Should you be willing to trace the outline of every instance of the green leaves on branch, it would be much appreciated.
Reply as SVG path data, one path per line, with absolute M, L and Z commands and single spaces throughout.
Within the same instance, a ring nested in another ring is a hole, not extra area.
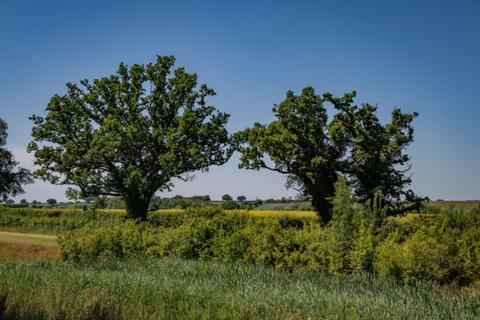
M 189 74 L 182 68 L 172 70 L 175 59 L 170 56 L 159 56 L 155 62 L 144 65 L 135 64 L 131 68 L 121 63 L 116 74 L 92 81 L 84 80 L 79 84 L 67 83 L 67 94 L 53 96 L 46 110 L 46 116 L 33 116 L 32 141 L 27 149 L 35 154 L 35 164 L 40 168 L 34 172 L 38 177 L 56 184 L 74 185 L 78 188 L 68 190 L 69 197 L 106 196 L 123 196 L 130 216 L 144 219 L 151 198 L 157 190 L 169 189 L 175 179 L 190 180 L 189 173 L 198 170 L 207 170 L 210 165 L 222 165 L 228 160 L 235 148 L 241 152 L 240 167 L 250 169 L 264 168 L 288 175 L 287 185 L 311 196 L 312 203 L 324 224 L 331 220 L 330 200 L 334 193 L 334 185 L 339 176 L 345 176 L 360 201 L 372 200 L 379 191 L 392 213 L 408 209 L 402 203 L 416 203 L 417 199 L 411 190 L 405 188 L 412 182 L 408 173 L 410 159 L 404 150 L 413 140 L 413 129 L 411 123 L 417 114 L 402 113 L 399 109 L 394 109 L 390 123 L 381 124 L 376 114 L 377 107 L 367 104 L 358 106 L 353 103 L 355 91 L 338 98 L 330 94 L 317 95 L 312 87 L 304 88 L 300 95 L 288 91 L 284 100 L 273 108 L 276 120 L 267 125 L 258 123 L 236 134 L 233 144 L 226 128 L 229 115 L 218 111 L 206 101 L 216 93 L 205 85 L 197 85 L 197 74 Z M 326 105 L 333 105 L 334 116 L 329 120 Z
M 285 99 L 272 109 L 276 119 L 268 125 L 256 124 L 235 135 L 236 143 L 241 154 L 240 168 L 257 169 L 264 168 L 288 175 L 287 186 L 294 187 L 312 197 L 312 203 L 323 223 L 329 222 L 331 218 L 331 205 L 329 200 L 334 194 L 334 186 L 339 176 L 345 176 L 353 187 L 357 198 L 362 201 L 372 200 L 378 192 L 383 194 L 383 200 L 390 208 L 391 213 L 407 209 L 403 204 L 406 200 L 411 203 L 418 200 L 411 190 L 404 190 L 411 182 L 411 178 L 407 175 L 409 156 L 404 153 L 406 148 L 413 140 L 413 129 L 411 123 L 418 113 L 409 114 L 403 113 L 398 108 L 393 110 L 391 121 L 386 124 L 381 124 L 376 114 L 377 107 L 367 104 L 358 106 L 353 103 L 356 92 L 348 93 L 341 97 L 335 97 L 328 93 L 317 95 L 312 87 L 305 87 L 299 96 L 291 91 L 287 92 Z M 329 122 L 326 105 L 331 105 L 335 114 Z
M 210 165 L 221 165 L 228 160 L 232 152 L 229 135 L 225 127 L 228 121 L 229 115 L 219 112 L 207 102 L 208 97 L 215 95 L 214 91 L 206 86 L 197 84 L 197 75 L 188 73 L 182 68 L 172 70 L 175 60 L 172 56 L 158 56 L 156 62 L 143 65 L 136 64 L 131 67 L 121 64 L 116 74 L 92 81 L 82 80 L 79 85 L 68 82 L 66 95 L 53 95 L 46 109 L 46 116 L 31 116 L 35 126 L 32 130 L 33 139 L 28 148 L 35 156 L 35 164 L 41 167 L 34 172 L 38 177 L 55 184 L 75 185 L 78 189 L 71 189 L 68 194 L 73 197 L 85 197 L 91 195 L 121 196 L 125 199 L 130 217 L 145 218 L 150 199 L 157 190 L 169 189 L 173 184 L 172 179 L 188 180 L 188 173 L 198 170 L 206 171 Z
M 22 185 L 32 183 L 33 181 L 30 171 L 24 168 L 15 169 L 19 163 L 15 160 L 13 154 L 7 149 L 5 147 L 8 135 L 7 131 L 8 127 L 6 122 L 0 118 L 0 202 L 6 202 L 9 197 L 13 197 L 24 192 Z

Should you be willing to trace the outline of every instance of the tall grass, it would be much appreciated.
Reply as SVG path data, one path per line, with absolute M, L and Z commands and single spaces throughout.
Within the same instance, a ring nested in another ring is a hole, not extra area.
M 265 268 L 242 265 L 175 260 L 152 260 L 132 262 L 114 262 L 108 266 L 96 267 L 54 262 L 16 263 L 0 263 L 0 319 L 306 319 L 310 318 L 323 319 L 478 319 L 480 315 L 480 295 L 478 291 L 450 291 L 430 283 L 418 282 L 408 285 L 402 285 L 390 280 L 375 279 L 368 276 L 358 276 L 350 278 L 337 278 L 314 272 L 299 274 L 284 273 Z

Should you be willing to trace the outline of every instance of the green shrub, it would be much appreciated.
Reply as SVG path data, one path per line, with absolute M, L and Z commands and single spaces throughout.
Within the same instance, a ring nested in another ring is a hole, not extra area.
M 280 219 L 271 217 L 265 218 L 253 217 L 243 213 L 224 213 L 219 209 L 193 209 L 188 212 L 168 215 L 168 218 L 161 220 L 154 218 L 151 223 L 137 224 L 130 221 L 122 222 L 118 220 L 105 222 L 99 221 L 85 225 L 81 230 L 67 234 L 59 238 L 61 256 L 64 260 L 83 261 L 101 261 L 111 258 L 125 258 L 139 256 L 211 260 L 227 262 L 241 262 L 259 265 L 272 266 L 278 269 L 291 270 L 315 268 L 320 269 L 317 257 L 327 255 L 314 252 L 316 235 L 323 232 L 319 225 L 313 222 L 299 226 L 298 221 L 287 224 L 285 216 Z
M 232 210 L 239 209 L 239 205 L 235 201 L 231 200 L 225 200 L 227 201 L 223 201 L 221 204 L 222 209 L 227 210 Z
M 152 213 L 147 222 L 137 224 L 131 221 L 123 221 L 118 214 L 112 213 L 85 214 L 81 216 L 76 213 L 43 213 L 27 211 L 2 214 L 0 222 L 16 223 L 47 224 L 53 221 L 62 230 L 73 230 L 84 227 L 60 237 L 60 253 L 64 260 L 104 262 L 112 258 L 146 257 L 195 259 L 228 262 L 240 262 L 271 267 L 282 270 L 295 271 L 317 270 L 337 275 L 371 273 L 399 279 L 426 279 L 444 283 L 451 282 L 466 283 L 480 279 L 480 233 L 479 212 L 440 214 L 390 219 L 384 219 L 384 211 L 378 199 L 362 206 L 356 203 L 346 185 L 340 185 L 334 200 L 334 213 L 332 223 L 325 227 L 311 219 L 284 216 L 256 217 L 241 211 L 224 211 L 217 207 L 190 208 L 184 211 L 166 211 Z
M 118 220 L 112 220 L 108 222 L 92 222 L 87 224 L 80 230 L 62 235 L 58 238 L 60 256 L 65 260 L 71 260 L 77 262 L 103 262 L 113 258 L 130 258 L 141 255 L 145 252 L 144 239 L 149 233 L 150 227 L 129 221 L 122 222 Z
M 451 254 L 449 247 L 445 244 L 441 243 L 436 239 L 421 232 L 416 232 L 400 244 L 395 242 L 393 238 L 389 239 L 378 246 L 374 264 L 378 273 L 383 276 L 392 276 L 405 279 L 416 279 L 433 280 L 445 283 L 461 279 L 463 270 L 459 258 Z
M 464 266 L 464 277 L 470 280 L 476 280 L 480 279 L 480 229 L 472 227 L 467 229 L 457 238 L 456 245 L 458 252 L 458 256 Z

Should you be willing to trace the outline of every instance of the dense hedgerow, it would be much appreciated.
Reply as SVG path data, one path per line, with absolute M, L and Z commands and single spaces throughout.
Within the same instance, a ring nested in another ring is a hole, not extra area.
M 75 230 L 81 228 L 90 221 L 101 220 L 122 219 L 124 212 L 117 210 L 101 210 L 101 212 L 88 210 L 86 211 L 79 209 L 63 209 L 41 208 L 10 208 L 3 206 L 0 209 L 0 227 L 19 227 L 58 232 Z
M 333 221 L 326 227 L 321 227 L 316 220 L 308 217 L 276 216 L 254 216 L 244 211 L 224 211 L 217 207 L 194 208 L 185 210 L 160 211 L 150 213 L 147 222 L 139 223 L 125 220 L 121 211 L 109 210 L 92 211 L 19 208 L 13 209 L 1 208 L 0 226 L 20 226 L 64 232 L 59 241 L 60 256 L 65 260 L 102 262 L 114 258 L 146 257 L 195 259 L 228 262 L 236 262 L 273 267 L 277 269 L 293 271 L 316 270 L 336 275 L 353 274 L 366 272 L 399 279 L 424 279 L 447 283 L 455 282 L 466 283 L 480 279 L 480 210 L 476 209 L 466 212 L 452 212 L 438 211 L 433 214 L 429 213 L 385 218 L 385 212 L 378 201 L 365 205 L 360 205 L 354 201 L 348 188 L 339 184 L 334 200 Z
M 94 221 L 124 220 L 125 210 L 107 209 L 93 210 L 71 209 L 41 208 L 11 208 L 4 206 L 0 206 L 0 227 L 15 227 L 28 228 L 41 231 L 52 231 L 56 232 L 69 231 L 79 229 L 88 223 Z M 179 211 L 161 211 L 164 216 L 158 219 L 163 220 L 173 218 Z M 157 213 L 152 213 L 151 218 L 157 220 Z
M 236 262 L 273 267 L 280 270 L 297 271 L 315 270 L 337 275 L 356 274 L 367 272 L 400 279 L 424 279 L 447 283 L 467 283 L 480 278 L 480 211 L 474 210 L 468 213 L 421 215 L 413 219 L 400 218 L 386 219 L 384 210 L 379 200 L 361 206 L 352 199 L 350 190 L 345 184 L 339 183 L 333 203 L 333 221 L 326 227 L 322 227 L 316 220 L 308 218 L 275 217 L 253 217 L 243 212 L 225 212 L 218 208 L 195 208 L 180 212 L 159 212 L 152 214 L 147 222 L 139 223 L 119 219 L 90 221 L 82 229 L 60 236 L 60 256 L 65 260 L 88 262 L 101 262 L 116 258 L 148 257 L 194 259 L 227 262 Z

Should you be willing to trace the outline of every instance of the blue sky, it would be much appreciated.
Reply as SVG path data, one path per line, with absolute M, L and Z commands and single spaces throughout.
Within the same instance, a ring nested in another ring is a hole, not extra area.
M 297 91 L 308 85 L 314 86 L 318 92 L 331 92 L 338 95 L 355 89 L 358 93 L 357 102 L 378 103 L 381 118 L 386 120 L 393 107 L 398 106 L 407 112 L 418 111 L 421 115 L 415 122 L 415 143 L 408 149 L 412 157 L 413 188 L 420 194 L 443 199 L 480 199 L 480 124 L 480 18 L 480 1 L 470 1 L 175 1 L 7 1 L 0 3 L 0 116 L 9 123 L 9 146 L 24 166 L 30 166 L 31 158 L 24 150 L 29 141 L 31 125 L 28 116 L 42 113 L 51 96 L 65 91 L 65 83 L 104 76 L 113 73 L 119 63 L 146 63 L 154 60 L 156 55 L 172 54 L 176 56 L 178 66 L 184 66 L 217 91 L 217 96 L 210 101 L 219 109 L 231 114 L 229 128 L 233 131 L 247 127 L 256 121 L 267 122 L 272 120 L 271 105 L 280 101 L 289 88 Z M 172 194 L 207 194 L 218 197 L 225 193 L 265 198 L 296 194 L 284 188 L 285 178 L 279 174 L 238 170 L 235 156 L 226 166 L 212 169 L 208 174 L 198 174 L 193 182 L 177 184 Z M 43 200 L 52 196 L 64 200 L 63 188 L 39 182 L 26 188 L 26 199 Z

